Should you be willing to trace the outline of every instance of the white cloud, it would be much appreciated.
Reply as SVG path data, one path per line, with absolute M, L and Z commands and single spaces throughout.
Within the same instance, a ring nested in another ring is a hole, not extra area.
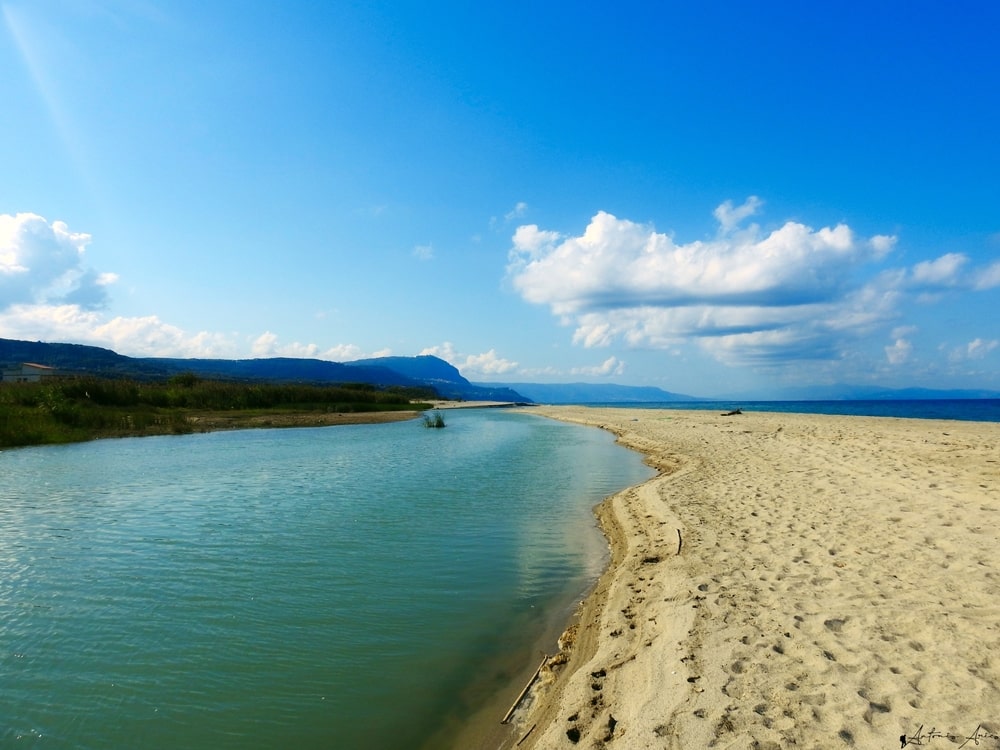
M 979 337 L 967 344 L 966 351 L 966 355 L 968 359 L 980 359 L 984 357 L 990 352 L 994 350 L 1000 345 L 1000 341 L 996 340 L 991 340 L 985 341 Z
M 507 373 L 516 370 L 519 363 L 499 357 L 493 348 L 485 353 L 467 356 L 459 369 L 469 374 L 494 375 Z
M 528 259 L 532 260 L 547 252 L 551 251 L 555 243 L 559 241 L 560 237 L 559 233 L 551 231 L 542 231 L 535 225 L 522 225 L 516 229 L 513 238 L 517 254 L 511 253 L 511 264 L 522 264 Z
M 105 314 L 73 304 L 51 305 L 19 304 L 0 311 L 0 336 L 14 339 L 52 341 L 68 341 L 110 348 L 117 352 L 135 356 L 203 357 L 233 357 L 238 350 L 235 342 L 229 337 L 204 331 L 191 335 L 177 327 L 163 322 L 156 316 L 106 318 Z
M 581 236 L 566 236 L 531 225 L 519 226 L 514 234 L 508 273 L 514 288 L 529 302 L 546 305 L 566 324 L 575 326 L 573 341 L 586 347 L 607 346 L 619 339 L 634 347 L 668 348 L 692 338 L 715 357 L 728 362 L 761 362 L 791 355 L 809 359 L 834 356 L 833 339 L 867 328 L 888 317 L 898 300 L 897 286 L 903 278 L 887 276 L 865 287 L 856 282 L 858 270 L 885 255 L 895 240 L 883 234 L 864 241 L 845 224 L 816 230 L 792 221 L 764 234 L 756 224 L 733 234 L 739 222 L 756 212 L 763 203 L 753 197 L 737 208 L 727 202 L 714 211 L 721 228 L 716 240 L 680 243 L 648 226 L 620 219 L 603 211 L 596 214 Z
M 697 339 L 698 346 L 720 362 L 732 366 L 748 365 L 763 367 L 786 366 L 790 360 L 827 360 L 833 358 L 835 353 L 828 336 L 819 335 L 808 327 L 788 327 L 784 328 L 754 331 L 708 338 Z
M 978 272 L 975 277 L 973 283 L 973 288 L 977 290 L 985 290 L 994 288 L 1000 286 L 1000 261 L 997 261 L 986 268 Z
M 981 360 L 994 351 L 1000 346 L 1000 341 L 994 339 L 990 340 L 985 340 L 981 338 L 977 338 L 964 345 L 949 348 L 943 345 L 939 349 L 947 353 L 949 362 L 960 363 L 973 360 Z
M 253 341 L 251 345 L 251 353 L 253 357 L 263 357 L 274 356 L 277 350 L 278 335 L 270 331 L 266 331 Z
M 491 230 L 496 230 L 500 228 L 502 224 L 508 224 L 511 222 L 524 217 L 527 213 L 528 209 L 528 203 L 519 200 L 512 209 L 504 214 L 502 223 L 498 216 L 491 216 L 489 222 L 489 226 Z
M 84 254 L 91 240 L 90 235 L 72 231 L 61 221 L 49 222 L 36 214 L 22 213 L 15 215 L 0 214 L 0 337 L 25 340 L 68 341 L 104 347 L 132 356 L 151 356 L 233 358 L 241 355 L 245 345 L 236 336 L 203 331 L 191 334 L 152 315 L 128 318 L 119 316 L 110 318 L 100 310 L 107 302 L 107 287 L 118 280 L 117 274 L 97 271 L 83 265 Z M 323 351 L 317 344 L 279 343 L 277 335 L 268 331 L 251 341 L 252 357 L 281 356 L 315 358 L 340 361 L 389 355 L 389 349 L 367 355 L 356 345 L 339 345 Z
M 897 237 L 889 235 L 875 235 L 868 240 L 871 247 L 875 252 L 878 257 L 882 257 L 888 254 L 895 246 L 897 242 Z
M 49 222 L 41 216 L 29 213 L 21 213 L 14 215 L 0 214 L 0 310 L 15 304 L 58 304 L 70 302 L 89 309 L 103 308 L 107 301 L 106 287 L 118 280 L 114 273 L 99 273 L 86 267 L 83 262 L 84 255 L 91 238 L 88 234 L 71 231 L 65 223 L 60 221 Z
M 505 220 L 509 222 L 519 218 L 522 218 L 526 215 L 528 208 L 527 202 L 519 201 L 512 210 L 505 214 Z
M 535 226 L 520 227 L 515 234 L 510 269 L 515 287 L 529 301 L 550 305 L 557 315 L 572 315 L 591 309 L 609 309 L 647 305 L 661 307 L 696 304 L 780 306 L 822 301 L 834 295 L 854 265 L 871 258 L 871 249 L 856 241 L 849 227 L 841 225 L 816 231 L 791 221 L 763 238 L 753 234 L 677 246 L 669 237 L 650 228 L 599 211 L 581 237 L 561 238 L 557 233 L 541 231 Z
M 251 345 L 252 356 L 261 358 L 274 357 L 282 357 L 316 359 L 337 362 L 345 362 L 363 359 L 391 356 L 391 349 L 384 349 L 370 353 L 364 352 L 359 346 L 352 344 L 341 344 L 324 350 L 318 344 L 294 342 L 285 344 L 279 343 L 279 337 L 271 331 L 267 331 L 254 339 Z
M 746 218 L 755 214 L 764 203 L 756 196 L 751 196 L 740 206 L 734 208 L 732 201 L 728 200 L 716 208 L 713 213 L 720 225 L 720 232 L 728 234 Z
M 337 362 L 347 362 L 362 359 L 385 357 L 391 356 L 392 352 L 391 348 L 385 348 L 371 352 L 364 352 L 359 346 L 352 344 L 339 344 L 324 351 L 321 358 Z
M 922 286 L 950 286 L 959 282 L 959 273 L 969 258 L 959 253 L 949 253 L 931 261 L 927 261 L 916 264 L 912 270 L 912 278 L 915 283 Z
M 457 351 L 452 343 L 447 341 L 442 344 L 423 349 L 419 354 L 436 356 L 448 362 L 454 366 L 467 378 L 479 376 L 493 376 L 508 373 L 517 369 L 518 365 L 516 361 L 507 360 L 498 356 L 494 348 L 480 354 L 464 354 Z
M 419 245 L 414 247 L 412 252 L 413 256 L 422 261 L 428 261 L 433 259 L 434 255 L 433 247 L 430 243 L 425 245 Z
M 625 363 L 612 355 L 599 365 L 596 366 L 575 368 L 571 369 L 571 374 L 603 377 L 606 376 L 621 376 L 625 371 Z
M 38 304 L 17 304 L 0 311 L 0 337 L 13 339 L 79 343 L 107 348 L 129 356 L 197 358 L 238 358 L 245 355 L 244 343 L 236 336 L 203 331 L 191 334 L 176 326 L 163 322 L 158 316 L 125 317 L 117 316 L 109 319 L 104 313 L 73 304 L 50 305 Z M 369 354 L 354 344 L 342 344 L 325 350 L 315 344 L 290 343 L 281 345 L 276 334 L 267 331 L 251 341 L 251 357 L 299 357 L 341 362 L 372 357 L 390 356 L 392 350 L 384 349 Z
M 429 355 L 437 357 L 457 366 L 456 363 L 461 357 L 455 348 L 452 342 L 446 341 L 444 343 L 430 347 L 425 348 L 419 352 L 419 356 Z
M 905 364 L 910 358 L 912 353 L 912 346 L 911 342 L 903 338 L 899 338 L 890 346 L 884 348 L 887 359 L 891 365 Z

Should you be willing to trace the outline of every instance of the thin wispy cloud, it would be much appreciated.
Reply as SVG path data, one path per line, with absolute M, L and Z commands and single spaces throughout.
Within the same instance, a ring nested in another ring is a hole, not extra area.
M 713 214 L 719 223 L 719 231 L 724 234 L 732 231 L 747 218 L 757 213 L 764 203 L 756 196 L 750 196 L 741 206 L 734 207 L 732 201 L 726 201 L 715 209 Z
M 968 260 L 965 256 L 957 253 L 949 253 L 936 259 L 916 264 L 912 271 L 912 280 L 915 285 L 934 287 L 942 287 L 953 286 L 959 283 L 961 270 Z
M 967 344 L 966 349 L 966 355 L 968 359 L 981 359 L 991 352 L 997 349 L 1000 345 L 1000 341 L 995 339 L 985 340 L 977 338 Z
M 599 365 L 572 368 L 569 374 L 576 375 L 581 375 L 591 377 L 602 377 L 619 376 L 625 374 L 625 363 L 614 356 L 610 356 Z
M 489 223 L 491 229 L 496 230 L 500 228 L 504 224 L 509 224 L 526 216 L 528 211 L 528 204 L 523 201 L 518 201 L 512 209 L 504 213 L 502 222 L 496 215 L 491 217 Z
M 505 220 L 509 222 L 523 217 L 527 214 L 528 204 L 522 201 L 516 204 L 515 207 L 504 216 Z
M 1000 287 L 1000 260 L 977 272 L 974 278 L 973 287 L 976 291 L 981 291 Z

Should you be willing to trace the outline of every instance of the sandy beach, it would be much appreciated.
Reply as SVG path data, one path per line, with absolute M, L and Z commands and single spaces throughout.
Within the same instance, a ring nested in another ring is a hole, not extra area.
M 563 639 L 566 652 L 545 669 L 516 714 L 505 748 L 801 748 L 1000 747 L 1000 424 L 925 420 L 759 413 L 723 417 L 719 412 L 537 407 L 531 413 L 611 430 L 623 444 L 645 454 L 660 475 L 604 501 L 598 513 L 612 548 L 612 562 Z

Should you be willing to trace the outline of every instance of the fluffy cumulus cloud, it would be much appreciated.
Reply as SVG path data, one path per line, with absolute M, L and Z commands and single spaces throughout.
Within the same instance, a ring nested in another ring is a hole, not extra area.
M 49 222 L 40 216 L 28 212 L 14 215 L 0 214 L 0 309 L 8 309 L 15 304 L 58 304 L 68 302 L 86 309 L 97 309 L 104 307 L 107 298 L 106 287 L 116 281 L 117 277 L 111 273 L 99 273 L 84 266 L 84 255 L 91 238 L 88 234 L 71 231 L 65 223 L 60 221 Z
M 153 316 L 129 318 L 107 316 L 108 288 L 117 281 L 117 275 L 88 267 L 84 261 L 91 235 L 71 230 L 63 221 L 51 221 L 30 212 L 13 215 L 0 214 L 0 336 L 17 339 L 75 342 L 107 347 L 136 356 L 226 356 L 235 353 L 234 343 L 224 336 L 205 332 L 190 334 Z
M 105 347 L 133 356 L 220 357 L 236 355 L 236 347 L 231 339 L 223 335 L 206 332 L 191 334 L 164 322 L 155 316 L 109 318 L 99 311 L 85 309 L 75 304 L 50 305 L 34 304 L 30 305 L 12 305 L 0 311 L 0 336 L 13 339 L 71 342 Z
M 354 344 L 339 344 L 328 349 L 324 350 L 322 358 L 332 361 L 339 362 L 347 362 L 362 359 L 385 357 L 392 356 L 392 349 L 388 347 L 370 352 L 366 352 L 360 347 Z
M 190 333 L 153 315 L 136 317 L 109 316 L 106 309 L 108 299 L 107 290 L 117 279 L 116 274 L 94 270 L 84 264 L 85 252 L 91 240 L 90 235 L 73 231 L 62 221 L 50 222 L 36 214 L 23 213 L 15 215 L 0 214 L 0 337 L 25 340 L 66 341 L 100 346 L 133 356 L 212 357 L 232 358 L 245 355 L 246 341 L 234 335 L 203 331 Z M 342 345 L 323 350 L 315 344 L 281 343 L 275 334 L 266 332 L 250 342 L 253 356 L 277 356 L 310 357 L 340 361 L 390 354 L 388 350 L 367 355 L 355 345 Z
M 392 352 L 388 349 L 367 353 L 358 346 L 353 344 L 343 344 L 324 349 L 313 343 L 304 344 L 299 342 L 281 343 L 277 334 L 267 331 L 251 341 L 251 355 L 258 358 L 277 357 L 306 358 L 339 362 L 344 362 L 369 358 L 390 356 Z
M 713 212 L 719 227 L 712 239 L 681 243 L 651 227 L 598 211 L 580 236 L 568 236 L 533 225 L 519 226 L 515 232 L 507 271 L 513 286 L 526 301 L 547 306 L 564 324 L 574 326 L 573 342 L 589 348 L 621 342 L 634 347 L 670 348 L 691 340 L 724 363 L 761 365 L 792 360 L 826 360 L 836 358 L 846 340 L 864 335 L 893 318 L 904 295 L 957 287 L 973 288 L 993 281 L 989 271 L 977 275 L 966 273 L 966 256 L 951 254 L 900 271 L 881 269 L 878 264 L 891 255 L 897 238 L 887 235 L 860 237 L 845 223 L 816 229 L 792 220 L 768 231 L 746 221 L 764 205 L 754 196 L 738 206 L 726 201 Z M 888 356 L 903 358 L 904 341 Z
M 452 343 L 447 341 L 443 344 L 423 349 L 419 355 L 433 355 L 448 362 L 454 366 L 467 378 L 475 378 L 496 376 L 515 371 L 519 363 L 499 357 L 494 349 L 480 354 L 466 354 L 458 352 Z

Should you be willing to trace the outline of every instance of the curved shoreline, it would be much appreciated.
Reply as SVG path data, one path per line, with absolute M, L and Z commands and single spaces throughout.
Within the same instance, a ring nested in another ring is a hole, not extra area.
M 616 748 L 683 748 L 735 743 L 739 746 L 892 746 L 924 725 L 988 739 L 1000 735 L 1000 664 L 986 656 L 1000 649 L 995 600 L 1000 564 L 990 552 L 1000 544 L 1000 425 L 987 423 L 767 413 L 721 418 L 717 413 L 568 407 L 532 407 L 533 414 L 612 430 L 623 444 L 643 453 L 659 475 L 611 497 L 599 509 L 614 557 L 584 604 L 566 666 L 544 675 L 515 716 L 516 728 L 502 748 L 593 747 L 615 740 Z M 684 541 L 678 554 L 678 528 Z

